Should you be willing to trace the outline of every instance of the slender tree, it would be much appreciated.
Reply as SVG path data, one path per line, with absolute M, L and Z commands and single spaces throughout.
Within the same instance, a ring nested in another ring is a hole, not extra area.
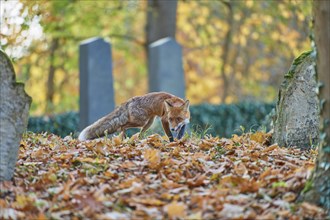
M 223 45 L 222 53 L 221 58 L 222 61 L 221 72 L 220 74 L 222 79 L 223 84 L 222 87 L 222 94 L 221 99 L 222 103 L 224 103 L 228 95 L 229 89 L 229 82 L 228 75 L 226 72 L 226 67 L 228 63 L 230 46 L 233 33 L 234 18 L 233 3 L 233 2 L 228 1 L 223 1 L 223 3 L 226 7 L 228 11 L 227 19 L 228 29 L 226 33 Z
M 170 37 L 175 38 L 176 28 L 176 18 L 177 4 L 177 0 L 163 1 L 165 0 L 148 0 L 147 11 L 146 35 L 146 47 L 147 49 L 149 44 L 155 41 L 165 37 Z
M 58 38 L 54 38 L 51 43 L 49 61 L 49 67 L 46 90 L 46 107 L 45 112 L 52 112 L 53 108 L 54 97 L 55 89 L 55 80 L 54 82 L 55 77 L 55 73 L 57 68 L 55 65 L 55 59 L 56 51 L 58 50 L 59 46 L 59 40 Z
M 330 214 L 330 70 L 329 56 L 330 46 L 330 1 L 326 0 L 314 0 L 313 10 L 315 22 L 315 41 L 317 49 L 317 70 L 319 79 L 322 84 L 319 97 L 322 105 L 321 112 L 321 117 L 323 122 L 321 127 L 322 127 L 321 143 L 319 147 L 319 155 L 316 163 L 316 167 L 311 180 L 312 184 L 312 188 L 304 195 L 305 200 L 319 205 L 325 208 Z

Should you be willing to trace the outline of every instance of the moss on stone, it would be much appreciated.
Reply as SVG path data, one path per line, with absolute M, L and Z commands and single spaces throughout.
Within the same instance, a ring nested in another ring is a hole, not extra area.
M 306 57 L 310 55 L 313 51 L 311 50 L 309 51 L 303 52 L 303 53 L 293 60 L 293 62 L 289 70 L 284 76 L 286 78 L 293 78 L 295 71 L 297 66 L 303 62 Z

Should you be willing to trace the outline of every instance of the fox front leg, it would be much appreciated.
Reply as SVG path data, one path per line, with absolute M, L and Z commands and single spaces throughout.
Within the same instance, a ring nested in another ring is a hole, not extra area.
M 151 117 L 153 118 L 150 118 L 147 122 L 142 128 L 139 135 L 139 138 L 141 138 L 143 134 L 148 130 L 146 129 L 149 129 L 153 122 L 155 117 Z
M 161 119 L 162 125 L 162 126 L 164 130 L 170 141 L 171 142 L 173 142 L 174 141 L 173 136 L 170 130 L 169 122 L 168 122 L 167 118 L 163 118 Z

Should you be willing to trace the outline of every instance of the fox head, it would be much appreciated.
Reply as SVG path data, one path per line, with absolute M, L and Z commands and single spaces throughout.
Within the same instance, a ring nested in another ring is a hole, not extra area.
M 184 101 L 181 99 L 176 98 L 173 98 L 165 100 L 165 104 L 168 120 L 172 134 L 174 137 L 180 139 L 184 134 L 186 125 L 190 122 L 189 101 L 189 100 Z

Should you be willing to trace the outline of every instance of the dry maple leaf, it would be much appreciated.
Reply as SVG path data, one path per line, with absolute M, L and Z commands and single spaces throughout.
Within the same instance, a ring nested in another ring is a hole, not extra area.
M 181 202 L 178 202 L 174 201 L 164 207 L 165 212 L 167 213 L 168 217 L 172 219 L 175 218 L 184 218 L 186 215 L 186 205 Z
M 259 132 L 259 131 L 250 135 L 250 139 L 259 143 L 262 144 L 266 141 L 267 141 L 267 139 L 269 135 L 265 134 L 267 133 Z
M 187 183 L 189 187 L 198 187 L 204 185 L 204 180 L 205 182 L 206 176 L 204 175 L 197 175 L 195 178 L 191 179 L 188 180 Z
M 307 203 L 308 202 L 303 202 L 301 205 L 301 213 L 302 211 L 303 215 L 308 216 L 315 216 L 315 217 L 319 214 L 323 212 L 323 210 L 319 207 L 313 204 Z
M 246 167 L 243 162 L 240 161 L 238 162 L 234 165 L 234 169 L 237 175 L 242 176 L 248 173 L 248 171 Z
M 208 150 L 212 147 L 214 146 L 214 142 L 213 142 L 206 140 L 202 140 L 200 144 L 199 145 L 200 149 L 204 150 Z
M 159 150 L 155 149 L 147 149 L 143 154 L 144 157 L 147 162 L 149 167 L 153 169 L 158 169 L 160 165 L 161 159 L 161 152 Z
M 163 141 L 161 136 L 157 134 L 156 134 L 149 136 L 147 139 L 147 143 L 150 145 L 154 147 L 158 147 L 156 148 L 163 146 Z

